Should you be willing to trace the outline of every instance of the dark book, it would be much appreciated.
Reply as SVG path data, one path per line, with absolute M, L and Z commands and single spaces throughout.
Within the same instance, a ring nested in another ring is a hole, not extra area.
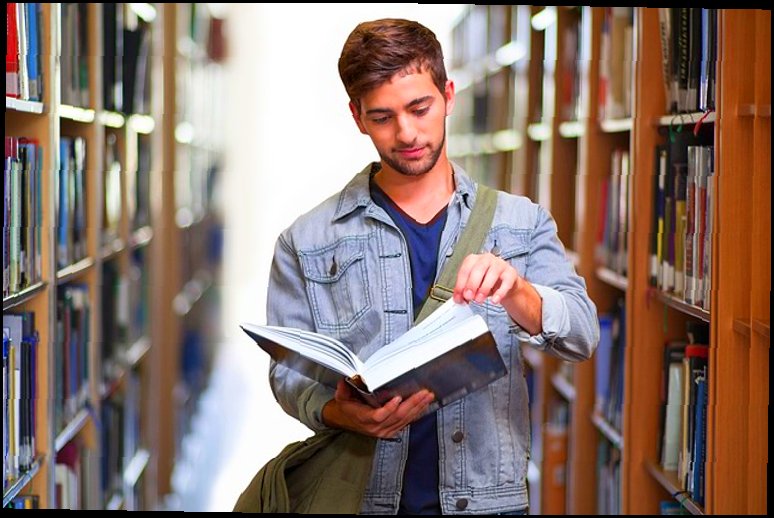
M 333 388 L 343 376 L 363 401 L 375 407 L 379 407 L 397 395 L 404 399 L 422 389 L 427 389 L 436 396 L 430 410 L 444 406 L 504 376 L 507 370 L 491 333 L 482 317 L 474 313 L 467 304 L 458 304 L 451 299 L 399 338 L 381 348 L 364 361 L 357 357 L 348 346 L 335 339 L 315 332 L 284 327 L 241 324 L 242 329 L 277 362 Z

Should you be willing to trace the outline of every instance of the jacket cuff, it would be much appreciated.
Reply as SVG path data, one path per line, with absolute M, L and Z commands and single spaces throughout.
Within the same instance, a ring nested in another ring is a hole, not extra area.
M 306 391 L 301 396 L 299 402 L 300 413 L 299 418 L 304 424 L 315 432 L 329 428 L 324 424 L 322 417 L 322 409 L 327 402 L 334 398 L 334 392 L 327 387 L 321 384 L 314 384 Z
M 542 330 L 541 334 L 531 335 L 516 323 L 511 324 L 511 332 L 516 335 L 519 341 L 527 343 L 539 349 L 545 349 L 558 337 L 565 337 L 569 334 L 570 328 L 569 312 L 564 298 L 556 289 L 532 283 L 542 300 Z

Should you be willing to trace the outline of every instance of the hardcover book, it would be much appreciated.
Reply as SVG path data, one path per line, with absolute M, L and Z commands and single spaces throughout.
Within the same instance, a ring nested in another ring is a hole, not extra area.
M 482 317 L 474 313 L 467 304 L 457 304 L 451 298 L 421 322 L 397 339 L 381 348 L 365 360 L 361 360 L 352 350 L 340 341 L 318 333 L 300 329 L 244 323 L 240 326 L 252 339 L 276 361 L 311 378 L 334 388 L 342 376 L 363 401 L 375 407 L 382 405 L 398 394 L 403 399 L 422 389 L 428 389 L 436 396 L 430 410 L 444 406 L 480 388 L 505 375 L 507 370 L 491 333 Z

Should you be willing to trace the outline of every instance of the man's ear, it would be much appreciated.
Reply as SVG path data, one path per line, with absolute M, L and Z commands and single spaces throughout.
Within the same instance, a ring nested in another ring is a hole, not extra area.
M 455 86 L 452 80 L 447 80 L 446 82 L 444 94 L 446 103 L 445 107 L 447 116 L 451 115 L 455 104 Z
M 350 101 L 349 104 L 349 108 L 353 118 L 359 129 L 362 134 L 367 134 L 365 128 L 360 119 L 360 109 L 356 106 L 354 102 Z

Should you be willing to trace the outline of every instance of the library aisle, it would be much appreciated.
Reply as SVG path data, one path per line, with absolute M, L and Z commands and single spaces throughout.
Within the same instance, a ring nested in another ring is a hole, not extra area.
M 220 346 L 218 356 L 214 364 L 209 386 L 202 395 L 191 426 L 192 432 L 183 442 L 181 456 L 173 475 L 174 495 L 166 501 L 167 510 L 230 512 L 240 493 L 259 469 L 294 437 L 299 438 L 312 434 L 285 415 L 272 398 L 267 379 L 268 359 L 263 352 L 242 340 L 225 342 Z
M 224 217 L 224 250 L 221 329 L 224 335 L 206 392 L 202 395 L 190 428 L 194 433 L 186 439 L 173 475 L 174 497 L 164 502 L 168 509 L 230 511 L 237 497 L 258 469 L 290 442 L 310 435 L 310 431 L 286 415 L 274 400 L 268 384 L 268 359 L 237 326 L 243 321 L 264 323 L 264 298 L 275 237 L 299 215 L 345 184 L 374 154 L 366 137 L 359 138 L 346 107 L 347 100 L 335 67 L 342 43 L 351 29 L 360 21 L 385 16 L 402 16 L 419 19 L 436 28 L 440 37 L 448 37 L 448 30 L 461 8 L 401 4 L 348 6 L 322 28 L 317 20 L 330 15 L 330 6 L 308 6 L 305 17 L 295 17 L 292 7 L 264 4 L 243 7 L 228 19 L 231 42 L 227 74 L 241 80 L 226 82 L 226 98 L 241 100 L 225 106 L 232 136 L 227 138 L 223 181 Z M 330 142 L 349 142 L 348 153 L 330 156 Z M 289 34 L 277 20 L 294 18 L 295 31 Z M 289 139 L 285 136 L 301 133 L 327 136 L 323 138 Z M 309 157 L 325 157 L 311 174 Z M 305 34 L 316 43 L 312 48 L 294 35 Z M 267 73 L 278 74 L 284 81 L 263 81 Z M 309 90 L 307 77 L 317 77 L 315 89 Z M 273 192 L 256 203 L 256 193 Z M 310 103 L 316 107 L 313 118 L 306 111 Z M 270 153 L 256 152 L 256 149 L 272 149 Z M 261 116 L 244 117 L 245 112 Z M 300 104 L 293 99 L 307 99 Z
M 7 8 L 6 113 L 3 320 L 4 330 L 4 508 L 229 511 L 256 472 L 287 445 L 312 433 L 281 410 L 268 386 L 268 358 L 238 326 L 245 322 L 265 324 L 267 283 L 276 237 L 298 217 L 340 189 L 376 155 L 368 137 L 356 131 L 336 67 L 344 39 L 358 22 L 384 17 L 414 18 L 436 32 L 445 51 L 456 102 L 447 132 L 450 157 L 483 184 L 532 198 L 552 213 L 561 239 L 600 313 L 600 343 L 592 361 L 571 365 L 525 346 L 532 427 L 528 483 L 532 514 L 767 514 L 771 245 L 771 10 L 562 6 L 374 4 L 298 6 L 272 4 L 10 3 Z

